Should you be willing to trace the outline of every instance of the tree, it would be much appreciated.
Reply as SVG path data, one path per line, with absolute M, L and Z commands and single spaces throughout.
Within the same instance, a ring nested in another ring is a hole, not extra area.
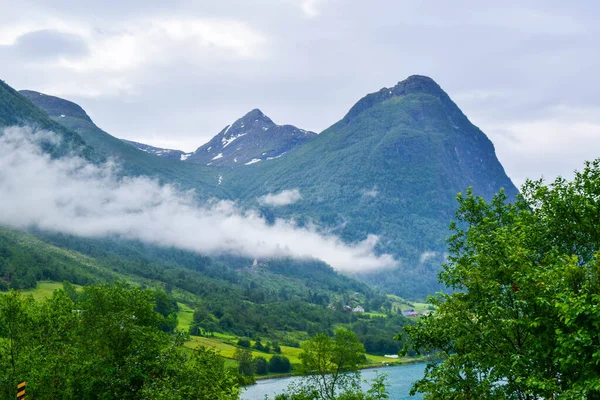
M 125 283 L 116 283 L 111 285 L 87 286 L 78 295 L 79 300 L 76 304 L 65 290 L 56 290 L 50 299 L 39 301 L 14 291 L 0 295 L 0 372 L 0 398 L 13 398 L 17 381 L 26 380 L 28 392 L 36 398 L 55 398 L 186 399 L 193 398 L 210 400 L 214 399 L 233 400 L 239 397 L 239 373 L 224 366 L 224 360 L 213 351 L 200 348 L 191 354 L 183 345 L 183 335 L 166 333 L 161 330 L 162 315 L 155 311 L 156 303 L 154 291 L 131 286 Z
M 336 399 L 336 394 L 355 393 L 359 391 L 360 382 L 358 368 L 365 350 L 353 332 L 341 328 L 336 330 L 333 339 L 325 334 L 319 334 L 302 345 L 303 352 L 299 355 L 302 363 L 300 370 L 304 377 L 302 391 L 315 393 L 318 399 L 331 400 Z
M 276 373 L 286 373 L 290 372 L 292 368 L 290 361 L 287 357 L 277 354 L 272 356 L 269 362 L 268 366 L 269 372 Z
M 262 344 L 260 339 L 257 339 L 253 347 L 257 350 L 260 351 L 264 351 L 264 345 Z
M 234 358 L 238 361 L 238 369 L 239 373 L 243 376 L 252 378 L 255 372 L 255 365 L 252 356 L 252 352 L 247 349 L 237 348 L 234 354 Z
M 458 219 L 451 226 L 454 232 L 449 239 L 450 258 L 440 274 L 441 282 L 455 291 L 430 298 L 436 309 L 434 313 L 405 328 L 407 347 L 423 353 L 434 353 L 438 360 L 428 364 L 424 378 L 414 385 L 412 391 L 425 393 L 424 399 L 550 399 L 559 398 L 600 399 L 600 371 L 598 367 L 600 312 L 597 306 L 600 296 L 600 160 L 590 163 L 569 182 L 560 178 L 548 186 L 542 181 L 527 181 L 520 196 L 511 204 L 501 192 L 489 203 L 468 191 L 466 196 L 459 195 Z
M 239 377 L 236 371 L 225 366 L 225 361 L 216 350 L 199 347 L 189 356 L 182 356 L 187 361 L 173 370 L 173 375 L 168 375 L 163 379 L 154 381 L 145 387 L 142 393 L 142 399 L 163 400 L 179 400 L 190 399 L 211 400 L 215 399 L 224 400 L 238 400 L 241 392 L 239 384 Z M 170 359 L 166 357 L 161 360 L 170 363 Z
M 264 375 L 268 373 L 268 363 L 267 361 L 264 357 L 261 356 L 254 358 L 255 370 L 256 374 L 260 375 Z

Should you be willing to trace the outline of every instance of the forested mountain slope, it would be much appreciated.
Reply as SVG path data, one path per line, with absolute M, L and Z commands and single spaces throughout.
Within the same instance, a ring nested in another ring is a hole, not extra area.
M 301 216 L 306 223 L 311 220 L 330 227 L 346 241 L 364 240 L 368 234 L 377 234 L 381 237 L 380 249 L 393 253 L 403 261 L 400 269 L 369 278 L 371 282 L 382 284 L 387 290 L 406 295 L 430 292 L 436 289 L 436 275 L 448 232 L 447 228 L 454 215 L 456 194 L 472 186 L 474 193 L 488 199 L 503 187 L 510 198 L 518 193 L 498 160 L 492 143 L 481 130 L 474 126 L 449 97 L 431 78 L 420 76 L 412 76 L 391 88 L 384 88 L 363 98 L 338 122 L 276 163 L 259 163 L 248 168 L 232 170 L 224 176 L 224 182 L 234 196 L 250 202 L 264 194 L 297 188 L 303 198 L 290 206 L 271 209 L 274 216 Z

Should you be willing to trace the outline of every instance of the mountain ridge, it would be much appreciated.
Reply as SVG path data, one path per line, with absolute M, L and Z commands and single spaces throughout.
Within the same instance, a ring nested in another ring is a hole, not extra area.
M 35 125 L 52 126 L 51 130 L 62 130 L 78 137 L 82 144 L 86 145 L 104 159 L 114 159 L 118 161 L 123 174 L 135 176 L 144 175 L 155 178 L 162 182 L 167 182 L 178 185 L 185 189 L 195 188 L 199 198 L 206 199 L 213 197 L 229 198 L 218 185 L 217 173 L 209 168 L 202 165 L 183 163 L 178 160 L 156 156 L 148 152 L 141 150 L 106 132 L 97 126 L 82 107 L 68 100 L 30 90 L 15 92 L 13 95 L 27 100 L 40 114 L 28 122 Z
M 181 161 L 185 161 L 191 153 L 186 153 L 180 150 L 175 149 L 171 149 L 161 148 L 138 142 L 124 139 L 120 139 L 124 142 L 138 149 L 150 154 L 157 156 Z
M 260 161 L 252 162 L 257 154 L 246 153 L 246 158 L 235 160 L 240 153 L 220 154 L 247 140 L 247 128 L 253 128 L 258 136 L 275 123 L 257 108 L 225 128 L 208 143 L 199 148 L 202 154 L 195 162 L 210 164 L 201 171 L 212 171 L 211 184 L 219 187 L 220 192 L 209 192 L 219 198 L 234 199 L 245 207 L 258 208 L 270 222 L 279 218 L 292 219 L 300 226 L 316 226 L 348 243 L 357 243 L 378 235 L 377 251 L 393 254 L 400 262 L 400 269 L 363 276 L 365 280 L 390 292 L 413 298 L 420 298 L 439 289 L 436 276 L 446 248 L 447 227 L 454 215 L 456 194 L 472 186 L 475 193 L 489 200 L 502 186 L 512 199 L 518 192 L 497 158 L 493 144 L 482 131 L 470 122 L 466 116 L 435 81 L 426 76 L 412 76 L 390 88 L 383 88 L 358 100 L 341 119 L 318 135 L 314 134 L 288 152 L 279 153 L 279 158 L 261 150 Z M 266 194 L 280 193 L 295 189 L 299 195 L 296 201 L 277 206 L 260 203 Z M 156 161 L 162 158 L 143 153 L 154 169 L 164 168 Z M 62 124 L 73 126 L 71 118 L 54 117 Z M 173 165 L 188 165 L 192 163 L 172 160 Z M 423 254 L 436 254 L 436 257 L 422 257 Z M 211 142 L 218 147 L 212 150 Z

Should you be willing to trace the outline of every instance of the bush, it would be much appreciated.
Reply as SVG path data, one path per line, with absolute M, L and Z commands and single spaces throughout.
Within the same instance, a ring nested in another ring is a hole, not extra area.
M 264 375 L 268 373 L 268 363 L 267 361 L 264 357 L 260 356 L 255 358 L 254 357 L 255 369 L 256 374 L 260 375 Z
M 269 372 L 278 373 L 287 373 L 291 371 L 291 364 L 288 358 L 284 356 L 280 355 L 274 355 L 269 361 L 268 368 Z
M 254 348 L 259 351 L 264 351 L 264 347 L 260 339 L 257 339 L 255 343 Z
M 278 343 L 276 342 L 275 341 L 272 345 L 273 352 L 279 354 L 281 354 L 281 349 Z
M 249 340 L 247 339 L 241 338 L 243 339 L 239 339 L 237 343 L 238 346 L 246 348 L 250 348 L 251 344 Z

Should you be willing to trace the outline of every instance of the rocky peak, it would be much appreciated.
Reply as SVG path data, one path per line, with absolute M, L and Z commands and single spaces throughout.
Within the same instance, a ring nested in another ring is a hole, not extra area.
M 197 149 L 188 159 L 189 162 L 204 163 L 208 165 L 227 165 L 234 166 L 247 165 L 278 158 L 299 144 L 315 136 L 315 133 L 302 130 L 290 125 L 277 125 L 259 109 L 253 109 L 230 125 L 227 126 L 206 144 Z

